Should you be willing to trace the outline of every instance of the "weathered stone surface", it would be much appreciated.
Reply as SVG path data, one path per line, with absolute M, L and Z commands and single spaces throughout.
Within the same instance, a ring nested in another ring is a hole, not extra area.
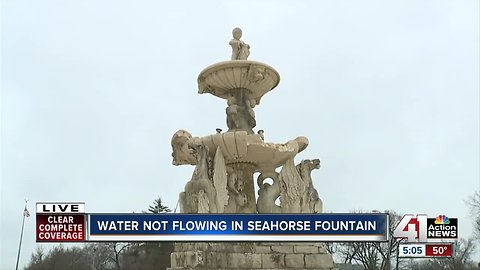
M 188 251 L 195 250 L 195 243 L 176 243 L 174 246 L 174 250 L 177 251 Z
M 255 252 L 258 253 L 271 253 L 272 251 L 271 246 L 263 246 L 260 245 L 255 247 Z
M 185 254 L 181 252 L 173 252 L 170 257 L 171 257 L 171 266 L 174 267 L 180 267 L 186 264 L 185 261 Z
M 305 264 L 307 268 L 333 268 L 334 266 L 333 259 L 331 255 L 329 254 L 306 254 L 305 257 Z
M 248 254 L 240 253 L 231 253 L 227 254 L 227 264 L 228 268 L 246 268 L 251 267 L 251 255 L 249 256 Z
M 234 244 L 216 243 L 210 243 L 209 247 L 211 251 L 222 252 L 227 252 L 225 253 L 234 252 Z
M 328 254 L 329 253 L 326 247 L 325 246 L 321 246 L 320 248 L 319 246 L 319 253 Z
M 262 267 L 263 269 L 268 268 L 283 268 L 285 265 L 285 255 L 283 254 L 262 254 Z
M 205 261 L 205 254 L 201 251 L 189 251 L 185 252 L 185 258 L 186 266 L 189 267 L 199 267 L 206 266 Z
M 216 266 L 219 267 L 226 268 L 228 265 L 228 257 L 226 253 L 213 253 L 216 254 Z
M 302 269 L 305 267 L 305 263 L 304 259 L 305 255 L 303 254 L 286 254 L 285 257 L 285 264 L 286 268 L 298 268 Z
M 255 251 L 255 248 L 252 243 L 240 243 L 233 245 L 233 252 L 236 253 L 251 253 Z
M 320 159 L 315 159 L 311 160 L 309 159 L 305 159 L 300 162 L 296 167 L 296 169 L 301 177 L 302 180 L 305 184 L 305 191 L 302 195 L 302 203 L 300 204 L 302 213 L 319 213 L 323 212 L 323 203 L 319 196 L 317 191 L 314 187 L 311 175 L 312 170 L 320 168 Z
M 253 253 L 252 256 L 252 268 L 257 268 L 261 269 L 262 267 L 262 256 L 261 254 L 257 254 Z
M 295 253 L 299 253 L 314 254 L 319 253 L 319 248 L 316 246 L 303 245 L 293 246 L 294 252 Z
M 229 269 L 235 270 L 248 269 L 260 269 L 264 270 L 271 269 L 307 269 L 311 270 L 318 269 L 324 270 L 328 269 L 330 270 L 334 269 L 332 256 L 326 252 L 325 247 L 319 243 L 292 243 L 272 242 L 250 243 L 179 243 L 175 244 L 175 252 L 171 254 L 172 265 L 172 269 L 208 269 L 212 270 Z
M 203 251 L 209 250 L 210 248 L 210 247 L 209 243 L 205 242 L 197 242 L 199 243 L 194 243 L 195 249 Z
M 275 245 L 276 246 L 271 246 L 272 251 L 278 253 L 293 253 L 294 251 L 294 247 L 292 246 L 283 245 L 279 246 Z

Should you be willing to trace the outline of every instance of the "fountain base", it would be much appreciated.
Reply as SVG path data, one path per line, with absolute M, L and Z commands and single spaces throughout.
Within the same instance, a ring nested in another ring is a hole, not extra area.
M 175 243 L 175 251 L 171 255 L 171 263 L 172 267 L 168 270 L 193 269 L 207 269 L 211 270 L 230 269 L 268 269 L 272 270 L 279 269 L 306 269 L 331 270 L 335 269 L 332 257 L 327 251 L 323 244 L 319 243 L 232 243 L 203 243 Z

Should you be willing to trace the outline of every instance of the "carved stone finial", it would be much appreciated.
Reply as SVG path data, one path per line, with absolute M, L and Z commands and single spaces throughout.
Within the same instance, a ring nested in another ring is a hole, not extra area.
M 242 37 L 242 31 L 241 29 L 237 27 L 238 28 L 234 28 L 232 32 L 233 38 L 229 43 L 232 47 L 232 55 L 231 60 L 247 60 L 248 57 L 250 53 L 249 51 L 250 47 L 249 45 L 239 39 Z
M 257 132 L 260 136 L 263 141 L 264 141 L 264 130 L 260 130 L 262 129 L 258 130 Z

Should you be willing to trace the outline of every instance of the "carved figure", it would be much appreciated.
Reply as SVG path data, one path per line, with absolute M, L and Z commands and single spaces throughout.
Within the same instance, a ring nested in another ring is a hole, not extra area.
M 246 131 L 250 134 L 254 134 L 252 128 L 256 126 L 255 113 L 252 107 L 255 107 L 256 103 L 254 99 L 249 99 L 249 97 L 243 93 L 239 92 L 232 92 L 228 98 L 227 103 L 228 107 L 226 109 L 227 118 L 226 122 L 229 129 L 228 131 L 235 131 L 242 130 Z
M 281 170 L 279 175 L 280 189 L 280 197 L 282 213 L 301 213 L 303 201 L 303 196 L 306 190 L 306 187 L 296 169 L 294 163 L 293 156 L 284 164 Z
M 265 67 L 264 67 L 257 65 L 251 64 L 248 71 L 247 77 L 250 82 L 256 82 L 261 80 L 264 78 L 264 74 L 266 71 Z
M 219 213 L 223 213 L 225 207 L 228 203 L 227 176 L 227 170 L 225 164 L 225 160 L 221 149 L 217 145 L 214 161 L 214 166 L 213 164 L 214 169 L 212 178 L 216 193 L 216 198 L 217 210 Z
M 320 160 L 316 159 L 312 160 L 307 159 L 301 161 L 296 167 L 298 172 L 306 186 L 306 190 L 305 195 L 303 199 L 302 213 L 321 213 L 323 210 L 323 201 L 319 198 L 318 191 L 314 188 L 313 183 L 311 176 L 312 170 L 320 168 Z
M 257 132 L 258 136 L 259 134 L 263 142 L 265 140 L 264 135 L 264 130 L 258 130 Z
M 173 136 L 171 140 L 172 151 L 172 155 L 173 159 L 172 163 L 177 166 L 186 164 L 195 165 L 196 163 L 196 159 L 192 153 L 192 149 L 189 149 L 188 144 L 192 136 L 190 133 L 184 130 L 178 130 Z
M 275 204 L 275 202 L 280 195 L 280 186 L 278 178 L 279 173 L 273 172 L 261 173 L 257 179 L 257 184 L 260 188 L 258 192 L 257 209 L 258 213 L 281 213 L 281 207 Z M 265 178 L 270 178 L 273 182 L 271 186 L 269 183 L 264 183 Z
M 295 139 L 287 142 L 285 146 L 291 149 L 293 155 L 288 158 L 286 162 L 283 166 L 279 174 L 280 192 L 280 197 L 281 207 L 282 213 L 301 213 L 303 202 L 303 197 L 306 190 L 306 186 L 300 175 L 297 170 L 294 163 L 294 158 L 297 153 L 304 149 L 308 144 L 308 140 L 304 137 L 298 137 Z
M 212 182 L 209 176 L 208 152 L 208 148 L 201 144 L 194 144 L 190 143 L 189 146 L 192 150 L 197 160 L 195 169 L 191 179 L 185 186 L 185 192 L 180 193 L 180 198 L 181 208 L 184 213 L 217 213 L 216 198 L 216 192 Z
M 251 100 L 247 99 L 246 101 L 245 99 L 247 121 L 249 128 L 253 128 L 256 126 L 255 113 L 253 109 L 255 105 L 251 103 Z
M 236 97 L 232 95 L 228 98 L 227 103 L 228 107 L 226 108 L 227 120 L 227 126 L 232 130 L 241 128 L 240 127 L 240 109 L 237 103 Z
M 237 174 L 233 169 L 229 168 L 228 173 L 227 184 L 227 188 L 229 196 L 228 206 L 226 208 L 225 206 L 226 212 L 231 212 L 229 213 L 236 212 L 234 210 L 245 205 L 247 203 L 247 199 L 245 194 L 241 194 L 239 190 L 240 189 L 242 188 L 241 183 L 238 179 L 238 175 Z
M 248 57 L 250 53 L 249 51 L 250 47 L 249 45 L 239 39 L 242 37 L 242 30 L 239 28 L 234 28 L 232 32 L 233 38 L 229 43 L 231 45 L 232 49 L 232 55 L 231 60 L 247 60 Z

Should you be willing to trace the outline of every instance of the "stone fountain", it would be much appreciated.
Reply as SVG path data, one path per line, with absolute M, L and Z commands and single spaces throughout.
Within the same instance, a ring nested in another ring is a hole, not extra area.
M 202 137 L 195 137 L 185 130 L 178 130 L 171 139 L 173 161 L 174 165 L 191 165 L 196 166 L 191 179 L 187 182 L 184 192 L 180 193 L 180 212 L 185 213 L 322 213 L 322 202 L 313 184 L 311 176 L 312 170 L 321 168 L 319 159 L 303 160 L 296 166 L 294 157 L 308 146 L 308 138 L 300 136 L 285 143 L 276 143 L 266 142 L 263 130 L 254 131 L 256 124 L 254 108 L 259 105 L 263 96 L 278 85 L 281 78 L 275 69 L 263 63 L 247 60 L 250 53 L 250 46 L 241 40 L 242 30 L 235 28 L 230 43 L 232 50 L 231 60 L 214 64 L 204 69 L 198 77 L 199 94 L 208 93 L 227 101 L 226 116 L 227 132 L 217 129 L 216 133 Z M 172 269 L 330 269 L 334 268 L 332 257 L 321 243 L 175 243 L 175 252 L 171 254 Z M 259 189 L 257 199 L 255 195 L 255 183 Z M 260 173 L 255 180 L 254 173 Z

